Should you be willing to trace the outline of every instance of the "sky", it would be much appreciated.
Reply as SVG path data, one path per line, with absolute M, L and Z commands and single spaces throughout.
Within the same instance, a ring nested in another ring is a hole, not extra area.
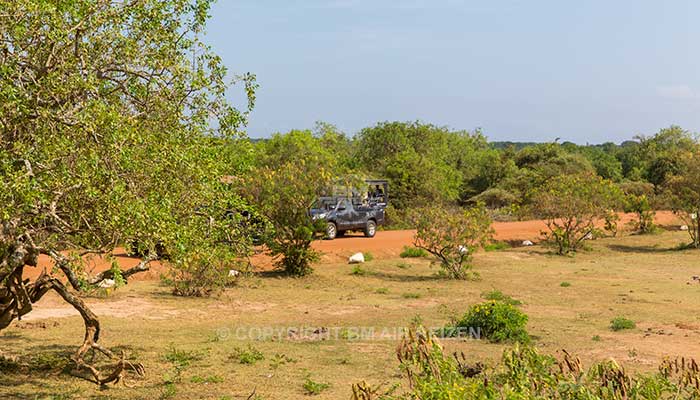
M 205 40 L 222 58 L 231 74 L 256 73 L 260 87 L 248 127 L 249 137 L 267 137 L 276 132 L 312 128 L 316 121 L 330 122 L 350 135 L 381 121 L 421 121 L 458 130 L 480 129 L 493 141 L 549 141 L 559 138 L 578 143 L 622 142 L 638 134 L 650 134 L 674 124 L 694 132 L 700 131 L 700 23 L 700 0 L 480 0 L 220 0 L 213 6 Z M 229 96 L 234 103 L 243 106 L 241 91 L 234 88 Z

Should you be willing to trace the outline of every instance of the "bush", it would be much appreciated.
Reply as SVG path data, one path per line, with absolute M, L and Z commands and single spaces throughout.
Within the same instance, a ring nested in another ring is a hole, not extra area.
M 418 299 L 422 297 L 421 294 L 412 292 L 406 292 L 408 293 L 403 293 L 402 296 L 405 299 Z
M 421 248 L 404 246 L 403 250 L 400 254 L 401 259 L 402 258 L 417 258 L 426 257 L 430 254 L 428 252 Z
M 656 372 L 640 375 L 632 375 L 613 360 L 597 363 L 586 370 L 579 358 L 564 351 L 561 361 L 547 354 L 541 354 L 534 348 L 519 345 L 504 350 L 500 362 L 492 367 L 488 367 L 479 362 L 471 362 L 464 353 L 449 355 L 445 353 L 440 343 L 421 326 L 411 329 L 399 345 L 397 351 L 400 366 L 408 381 L 408 393 L 394 395 L 391 389 L 382 392 L 379 388 L 372 391 L 372 396 L 355 395 L 354 400 L 366 400 L 371 398 L 392 399 L 508 399 L 531 400 L 545 399 L 600 400 L 696 399 L 700 394 L 697 384 L 700 377 L 696 362 L 689 358 L 668 359 L 663 361 Z
M 454 336 L 462 332 L 467 332 L 470 328 L 474 331 L 480 332 L 481 337 L 496 343 L 505 342 L 513 342 L 528 343 L 530 338 L 526 330 L 526 326 L 528 319 L 527 315 L 518 310 L 514 305 L 499 301 L 489 301 L 471 306 L 464 316 L 452 326 L 445 327 L 443 333 L 447 336 Z
M 252 346 L 249 345 L 247 349 L 241 348 L 235 348 L 233 353 L 228 357 L 231 359 L 235 359 L 241 364 L 253 364 L 264 359 L 264 354 Z
M 507 242 L 497 241 L 498 242 L 493 242 L 488 244 L 484 246 L 484 250 L 487 252 L 504 250 L 509 248 L 511 247 Z
M 359 265 L 355 265 L 352 269 L 350 274 L 352 275 L 359 276 L 363 276 L 368 272 L 360 266 Z
M 647 182 L 628 182 L 621 185 L 622 189 L 625 194 L 625 212 L 632 212 L 636 214 L 636 220 L 631 221 L 632 228 L 641 234 L 652 233 L 657 229 L 654 223 L 655 212 L 650 199 L 654 196 L 654 185 Z
M 571 283 L 565 281 L 560 283 L 560 287 L 570 287 L 571 285 Z
M 330 387 L 330 384 L 322 382 L 317 382 L 313 380 L 309 377 L 307 377 L 302 386 L 305 391 L 307 395 L 318 395 L 322 392 Z
M 617 331 L 633 329 L 636 327 L 636 323 L 628 318 L 622 317 L 617 317 L 611 320 L 610 329 L 614 331 Z
M 562 255 L 574 252 L 581 248 L 584 241 L 596 232 L 595 221 L 603 218 L 622 201 L 622 194 L 619 188 L 611 182 L 594 175 L 586 174 L 579 175 L 563 175 L 552 178 L 547 183 L 537 190 L 533 200 L 533 209 L 538 216 L 546 220 L 547 232 L 544 232 L 546 241 L 554 244 L 558 254 Z
M 435 257 L 445 275 L 454 279 L 466 279 L 476 276 L 470 272 L 472 253 L 479 247 L 483 247 L 490 239 L 493 232 L 491 225 L 491 218 L 482 203 L 475 207 L 463 210 L 452 210 L 438 207 L 428 208 L 416 211 L 415 219 L 417 230 L 414 240 L 414 246 L 423 249 Z
M 513 305 L 518 305 L 522 304 L 522 302 L 511 297 L 498 290 L 494 290 L 482 293 L 481 296 L 483 299 L 493 301 L 498 301 Z

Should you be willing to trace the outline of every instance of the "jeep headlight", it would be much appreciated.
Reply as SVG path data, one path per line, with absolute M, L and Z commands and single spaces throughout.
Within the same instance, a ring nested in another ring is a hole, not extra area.
M 319 213 L 321 214 L 316 214 L 314 218 L 315 219 L 322 219 L 326 218 L 327 214 L 328 213 Z

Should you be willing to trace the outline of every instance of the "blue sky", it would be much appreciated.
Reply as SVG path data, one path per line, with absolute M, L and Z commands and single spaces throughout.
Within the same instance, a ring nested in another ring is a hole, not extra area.
M 457 129 L 481 128 L 491 140 L 548 141 L 557 137 L 580 143 L 620 142 L 637 134 L 651 134 L 674 123 L 696 132 L 700 130 L 700 24 L 693 20 L 700 16 L 700 0 L 584 0 L 580 1 L 542 0 L 220 0 L 214 5 L 206 40 L 223 59 L 231 73 L 254 72 L 261 86 L 248 129 L 250 137 L 262 137 L 296 128 L 311 128 L 316 120 L 331 122 L 350 135 L 381 120 L 418 120 Z M 230 97 L 237 103 L 242 99 L 234 90 Z

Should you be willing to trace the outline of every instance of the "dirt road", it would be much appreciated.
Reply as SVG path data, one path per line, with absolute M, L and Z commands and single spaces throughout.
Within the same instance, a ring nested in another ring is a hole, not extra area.
M 399 231 L 378 231 L 374 239 L 368 239 L 359 234 L 350 235 L 330 241 L 319 241 L 314 243 L 313 247 L 323 253 L 322 262 L 336 262 L 347 259 L 348 256 L 357 252 L 370 252 L 376 257 L 386 258 L 398 256 L 405 246 L 411 246 L 414 233 L 411 229 Z M 546 228 L 545 223 L 539 219 L 529 221 L 505 222 L 494 222 L 495 240 L 519 243 L 525 240 L 535 242 L 539 241 L 541 231 Z M 87 270 L 93 274 L 110 268 L 112 262 L 102 257 L 94 257 L 87 262 Z M 165 271 L 165 267 L 158 263 L 153 263 L 150 271 L 131 277 L 137 280 L 156 280 Z M 40 257 L 38 268 L 25 268 L 24 277 L 33 279 L 37 277 L 44 268 L 51 269 L 53 263 L 46 257 Z M 661 211 L 656 214 L 656 223 L 663 226 L 670 226 L 679 225 L 680 221 L 671 212 Z M 139 260 L 126 255 L 123 249 L 116 249 L 115 258 L 122 268 L 130 268 L 137 264 Z M 261 269 L 270 269 L 273 261 L 267 256 L 261 255 L 253 258 L 254 267 Z M 620 227 L 633 218 L 633 214 L 621 214 Z

